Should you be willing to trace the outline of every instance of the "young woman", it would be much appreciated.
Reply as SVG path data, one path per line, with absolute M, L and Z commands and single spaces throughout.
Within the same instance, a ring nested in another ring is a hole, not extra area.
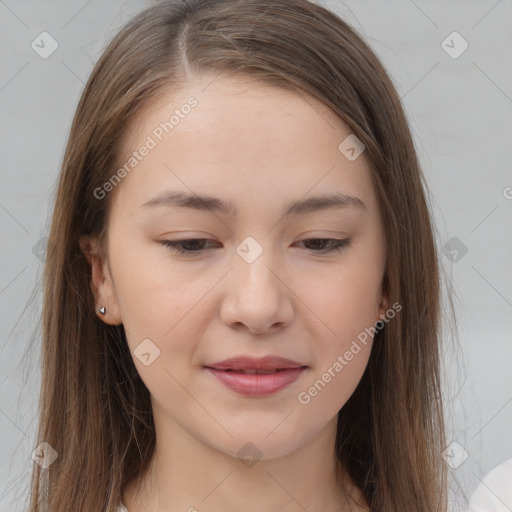
M 347 23 L 326 9 L 305 0 L 178 0 L 161 2 L 136 16 L 111 42 L 94 69 L 77 108 L 62 167 L 49 239 L 44 279 L 43 346 L 39 446 L 44 464 L 34 464 L 30 510 L 89 512 L 224 511 L 446 511 L 446 476 L 441 454 L 445 445 L 439 373 L 440 309 L 438 260 L 424 183 L 409 128 L 396 90 L 375 54 Z

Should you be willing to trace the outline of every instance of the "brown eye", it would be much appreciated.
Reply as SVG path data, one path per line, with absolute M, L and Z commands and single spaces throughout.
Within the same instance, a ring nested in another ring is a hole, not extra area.
M 211 242 L 211 239 L 200 238 L 196 239 L 172 240 L 174 241 L 164 240 L 159 243 L 167 247 L 171 250 L 177 252 L 181 254 L 192 254 L 199 253 L 204 251 L 204 242 Z
M 320 238 L 312 238 L 303 240 L 298 243 L 303 243 L 314 246 L 310 249 L 314 252 L 327 253 L 338 251 L 350 244 L 350 239 L 342 239 Z

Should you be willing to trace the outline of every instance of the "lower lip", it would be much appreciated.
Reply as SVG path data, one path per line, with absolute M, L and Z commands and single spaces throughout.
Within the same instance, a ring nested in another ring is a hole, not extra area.
M 230 389 L 241 394 L 251 396 L 266 396 L 277 392 L 283 389 L 298 379 L 301 374 L 305 369 L 304 367 L 298 368 L 283 369 L 272 374 L 248 374 L 231 371 L 224 371 L 206 367 L 206 369 Z

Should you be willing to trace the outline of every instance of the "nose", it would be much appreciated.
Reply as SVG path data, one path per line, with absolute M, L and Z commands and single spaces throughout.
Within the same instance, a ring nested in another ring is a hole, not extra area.
M 274 269 L 270 258 L 265 258 L 266 250 L 254 261 L 250 264 L 242 260 L 237 261 L 224 282 L 225 292 L 220 314 L 223 322 L 228 326 L 237 330 L 246 330 L 251 333 L 257 334 L 270 333 L 283 328 L 290 324 L 294 314 L 293 299 L 293 294 L 286 282 L 286 277 L 280 271 Z

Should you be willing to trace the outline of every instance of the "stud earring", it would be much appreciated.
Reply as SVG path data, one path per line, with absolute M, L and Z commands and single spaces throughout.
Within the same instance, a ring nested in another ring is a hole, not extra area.
M 100 314 L 105 315 L 106 313 L 106 308 L 103 306 L 98 310 Z

